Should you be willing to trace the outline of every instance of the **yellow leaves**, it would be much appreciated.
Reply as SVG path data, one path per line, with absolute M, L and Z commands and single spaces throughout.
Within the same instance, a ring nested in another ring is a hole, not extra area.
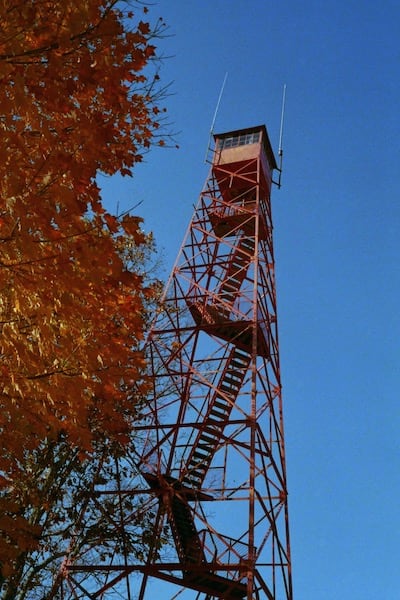
M 142 159 L 142 148 L 151 146 L 160 110 L 153 106 L 153 84 L 143 69 L 154 52 L 149 24 L 139 20 L 126 31 L 125 22 L 110 0 L 77 0 L 61 2 L 27 0 L 13 4 L 13 11 L 0 6 L 0 76 L 2 84 L 2 109 L 0 147 L 0 240 L 2 248 L 0 274 L 0 495 L 0 542 L 0 560 L 4 575 L 19 551 L 30 550 L 40 532 L 29 527 L 23 516 L 24 507 L 1 506 L 1 495 L 6 489 L 12 498 L 17 483 L 24 478 L 24 462 L 46 439 L 57 440 L 60 435 L 86 457 L 98 438 L 125 442 L 135 410 L 131 390 L 134 385 L 141 396 L 146 392 L 143 357 L 137 349 L 143 336 L 145 307 L 151 296 L 140 275 L 127 269 L 126 249 L 148 244 L 138 216 L 125 215 L 120 219 L 106 212 L 95 180 L 98 173 L 131 175 L 135 164 Z M 9 551 L 10 563 L 4 558 Z

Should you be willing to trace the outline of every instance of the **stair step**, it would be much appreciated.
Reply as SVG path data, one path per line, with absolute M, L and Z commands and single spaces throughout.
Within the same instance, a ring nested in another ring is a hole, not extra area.
M 215 420 L 215 424 L 212 420 L 208 419 L 205 425 L 205 431 L 213 433 L 214 437 L 213 443 L 218 442 L 218 441 L 220 434 L 220 427 L 221 423 L 216 421 Z
M 243 379 L 243 373 L 239 376 L 236 372 L 235 375 L 230 374 L 226 374 L 226 375 L 221 383 L 222 386 L 222 384 L 230 386 L 230 387 L 239 389 L 241 387 Z
M 198 478 L 203 477 L 204 473 L 207 471 L 208 465 L 204 465 L 200 468 L 201 467 L 197 464 L 199 463 L 193 463 L 195 464 L 191 465 L 189 476 Z
M 203 432 L 201 436 L 202 441 L 206 442 L 208 444 L 213 444 L 217 441 L 217 437 L 216 439 L 215 434 L 212 438 L 209 433 L 208 431 L 208 435 L 205 435 Z
M 209 442 L 208 445 L 206 442 L 206 444 L 199 442 L 197 446 L 197 448 L 201 449 L 201 450 L 206 452 L 208 455 L 210 451 L 210 446 Z M 201 439 L 203 442 L 203 435 Z
M 231 296 L 229 297 L 236 297 L 236 296 L 238 289 L 238 285 L 237 287 L 231 286 L 224 286 L 226 285 L 220 287 L 219 294 L 221 297 Z
M 234 294 L 230 294 L 223 292 L 220 297 L 222 301 L 232 304 L 234 304 L 233 303 L 235 299 L 235 295 Z
M 229 413 L 229 411 L 220 412 L 219 410 L 217 411 L 216 409 L 212 409 L 209 414 L 212 416 L 217 418 L 221 420 L 221 421 L 225 420 Z
M 217 416 L 219 415 L 212 415 L 211 417 L 207 418 L 207 423 L 211 423 L 217 425 L 220 432 L 221 429 L 221 426 L 224 420 L 223 416 L 219 417 Z
M 222 413 L 230 412 L 230 411 L 232 407 L 231 403 L 230 403 L 226 401 L 221 401 L 221 397 L 219 400 L 219 403 L 216 399 L 212 405 L 210 412 L 211 412 L 215 410 Z
M 241 381 L 241 375 L 240 375 L 235 372 L 231 371 L 227 371 L 224 376 L 223 378 L 223 382 L 226 383 L 231 383 L 229 382 L 235 383 L 239 382 L 240 385 Z
M 229 287 L 232 290 L 238 290 L 242 283 L 244 278 L 244 273 L 239 272 L 235 272 L 235 273 L 226 274 L 222 283 L 220 287 L 221 288 Z
M 235 385 L 228 383 L 230 382 L 226 383 L 225 382 L 220 386 L 220 390 L 224 392 L 232 398 L 232 394 L 235 398 L 237 396 L 241 386 L 241 382 Z
M 215 402 L 211 408 L 209 414 L 214 414 L 214 413 L 218 415 L 226 415 L 227 412 L 230 412 L 231 408 L 231 406 L 229 403 L 221 404 L 217 406 Z
M 206 434 L 212 437 L 211 443 L 214 443 L 215 439 L 219 434 L 219 431 L 214 429 L 216 428 L 211 425 L 208 421 L 208 420 L 204 422 L 204 430 Z M 203 433 L 201 438 L 206 439 L 205 435 Z
M 243 280 L 245 272 L 241 264 L 240 267 L 234 271 L 227 274 L 227 275 L 224 280 L 224 284 L 228 285 L 229 284 L 233 285 L 234 284 L 240 284 Z
M 196 462 L 202 462 L 207 456 L 207 454 L 204 454 L 196 450 L 193 454 L 193 458 L 196 459 L 200 459 Z
M 240 369 L 244 369 L 245 367 L 247 370 L 248 363 L 247 359 L 245 362 L 244 360 L 240 361 L 236 358 L 234 359 L 233 359 L 231 363 L 232 367 Z
M 240 251 L 237 250 L 231 260 L 231 265 L 234 266 L 241 268 L 244 264 L 247 261 L 243 260 L 246 258 L 241 255 Z
M 227 394 L 225 395 L 229 395 L 232 399 L 235 399 L 237 395 L 238 391 L 238 389 L 231 386 L 225 385 L 221 385 L 220 387 L 221 391 L 225 392 Z
M 250 359 L 249 354 L 244 351 L 239 351 L 239 349 L 237 347 L 234 354 L 234 359 L 238 359 L 243 361 L 244 362 L 248 363 Z
M 199 469 L 195 466 L 196 467 L 192 467 L 185 477 L 189 477 L 191 480 L 196 479 L 202 479 L 204 475 L 204 470 L 201 470 Z
M 185 478 L 185 480 L 188 479 L 192 484 L 193 480 L 198 480 L 201 482 L 204 476 L 204 472 L 192 470 Z
M 191 463 L 195 463 L 200 465 L 204 464 L 204 462 L 208 457 L 209 459 L 210 449 L 209 451 L 210 446 L 208 446 L 208 452 L 202 455 L 199 455 L 199 453 L 194 452 L 191 458 Z
M 220 409 L 227 410 L 231 410 L 232 407 L 230 403 L 218 401 L 217 400 L 214 402 L 214 406 Z

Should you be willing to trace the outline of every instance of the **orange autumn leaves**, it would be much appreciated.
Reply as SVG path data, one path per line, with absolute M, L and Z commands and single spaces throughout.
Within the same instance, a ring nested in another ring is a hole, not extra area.
M 38 448 L 43 439 L 57 440 L 60 434 L 88 454 L 97 440 L 107 437 L 124 443 L 135 413 L 135 399 L 145 395 L 144 360 L 138 348 L 143 335 L 145 307 L 154 290 L 146 288 L 141 274 L 129 271 L 123 258 L 123 246 L 147 244 L 139 219 L 127 215 L 119 220 L 105 211 L 96 179 L 98 172 L 129 174 L 153 140 L 159 110 L 152 102 L 153 81 L 148 80 L 143 70 L 155 54 L 150 26 L 134 14 L 129 22 L 119 8 L 126 5 L 107 0 L 4 0 L 0 9 L 0 318 L 0 496 L 1 564 L 22 535 L 30 547 L 29 535 L 20 523 L 22 495 L 17 493 L 24 476 L 26 455 Z M 24 501 L 36 502 L 27 493 Z

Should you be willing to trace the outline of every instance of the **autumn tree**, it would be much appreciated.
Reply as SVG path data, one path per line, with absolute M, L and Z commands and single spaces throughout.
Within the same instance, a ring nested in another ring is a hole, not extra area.
M 49 561 L 52 541 L 42 538 L 49 522 L 62 528 L 63 491 L 75 475 L 87 489 L 85 465 L 105 451 L 118 453 L 123 445 L 131 442 L 131 430 L 147 390 L 144 359 L 140 348 L 148 311 L 156 290 L 147 281 L 139 260 L 127 261 L 127 248 L 136 251 L 149 243 L 138 216 L 110 214 L 104 207 L 97 178 L 99 173 L 128 175 L 153 143 L 164 143 L 159 136 L 160 114 L 157 77 L 148 67 L 156 56 L 154 41 L 164 26 L 160 20 L 152 27 L 146 20 L 147 9 L 138 3 L 109 0 L 2 0 L 0 6 L 0 78 L 1 82 L 0 137 L 0 323 L 1 327 L 0 372 L 0 564 L 4 598 L 14 598 L 26 569 L 26 558 L 36 551 Z

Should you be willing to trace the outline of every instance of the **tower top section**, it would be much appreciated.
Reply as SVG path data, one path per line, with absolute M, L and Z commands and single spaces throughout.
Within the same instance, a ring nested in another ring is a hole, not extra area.
M 256 176 L 257 168 L 253 165 L 261 163 L 261 176 L 269 190 L 272 180 L 272 171 L 278 168 L 265 125 L 260 125 L 254 127 L 227 132 L 219 134 L 214 134 L 215 148 L 212 162 L 213 170 L 217 177 L 219 184 L 221 177 L 226 179 L 226 173 L 232 171 L 232 179 L 236 173 L 242 181 L 234 181 L 230 181 L 229 186 L 243 187 L 243 184 Z M 246 174 L 247 179 L 242 178 Z
M 252 127 L 218 134 L 214 134 L 215 148 L 214 164 L 223 164 L 233 162 L 237 162 L 258 156 L 262 153 L 267 160 L 270 170 L 277 169 L 277 165 L 265 124 Z

